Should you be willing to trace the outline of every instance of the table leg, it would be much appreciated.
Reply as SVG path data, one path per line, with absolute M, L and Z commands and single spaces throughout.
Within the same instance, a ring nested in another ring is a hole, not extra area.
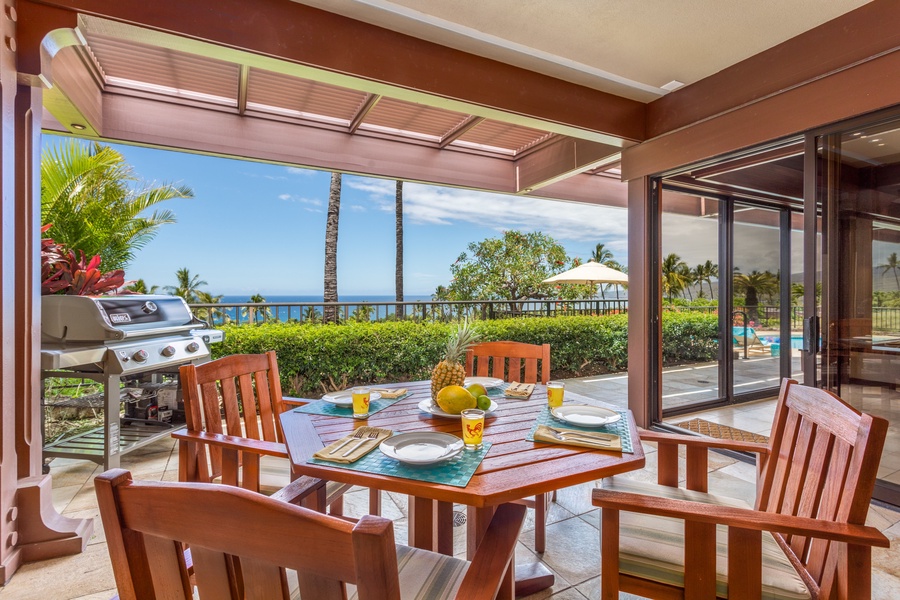
M 514 561 L 507 575 L 507 581 L 512 580 L 511 574 L 514 568 L 515 575 L 514 582 L 514 596 L 526 596 L 551 587 L 555 581 L 555 575 L 541 562 L 515 566 Z M 467 559 L 471 560 L 486 531 L 494 512 L 494 507 L 485 507 L 481 508 L 467 507 Z M 508 590 L 505 582 L 497 598 L 511 598 L 513 592 Z
M 453 503 L 409 496 L 408 509 L 409 514 L 408 521 L 408 545 L 441 553 L 453 557 Z

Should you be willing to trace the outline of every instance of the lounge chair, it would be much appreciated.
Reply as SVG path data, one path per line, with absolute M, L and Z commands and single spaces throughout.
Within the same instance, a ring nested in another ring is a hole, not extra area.
M 752 327 L 737 326 L 733 326 L 733 349 L 743 351 L 746 347 L 746 355 L 750 354 L 772 356 L 771 344 L 763 342 L 758 336 Z

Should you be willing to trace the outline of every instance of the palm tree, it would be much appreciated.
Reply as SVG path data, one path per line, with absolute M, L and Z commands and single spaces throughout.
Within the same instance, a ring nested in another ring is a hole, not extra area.
M 213 295 L 205 291 L 197 290 L 196 293 L 196 302 L 202 304 L 217 304 L 221 302 L 223 295 Z M 211 322 L 213 321 L 214 314 L 217 309 L 213 308 L 199 308 L 195 310 L 198 318 Z
M 889 254 L 886 264 L 880 265 L 876 268 L 882 269 L 882 277 L 889 271 L 893 271 L 897 288 L 900 292 L 900 278 L 898 278 L 898 270 L 900 270 L 900 261 L 896 252 Z
M 404 301 L 403 287 L 404 289 L 403 274 L 403 184 L 402 180 L 397 180 L 396 184 L 395 203 L 395 222 L 396 244 L 395 273 L 395 281 L 396 299 L 398 303 Z M 405 310 L 402 305 L 397 304 L 395 308 L 395 314 L 398 318 L 405 314 Z
M 248 320 L 252 323 L 256 323 L 258 313 L 256 307 L 248 307 L 247 313 L 248 315 Z M 247 302 L 254 303 L 267 303 L 266 298 L 259 293 L 252 295 Z M 271 309 L 265 308 L 261 313 L 264 321 L 272 317 Z
M 200 302 L 199 297 L 201 293 L 200 286 L 208 285 L 206 281 L 200 279 L 200 275 L 191 275 L 188 268 L 181 268 L 176 271 L 176 277 L 178 284 L 175 286 L 165 286 L 164 289 L 167 293 L 181 297 L 190 304 Z
M 680 262 L 677 266 L 677 271 L 682 279 L 683 285 L 682 292 L 685 298 L 693 302 L 691 287 L 696 281 L 692 270 L 685 262 Z
M 605 244 L 601 243 L 597 243 L 594 251 L 589 258 L 600 264 L 612 267 L 609 263 L 614 262 L 613 257 L 613 253 L 609 250 L 605 248 Z M 601 294 L 601 298 L 605 300 L 604 284 L 600 284 L 599 286 Z
M 148 288 L 145 281 L 142 279 L 136 279 L 133 283 L 126 287 L 126 289 L 132 292 L 139 294 L 156 294 L 160 286 L 156 285 L 151 286 Z
M 718 265 L 709 260 L 704 263 L 703 267 L 705 275 L 704 279 L 707 283 L 709 287 L 710 293 L 710 299 L 714 298 L 714 294 L 712 286 L 711 281 L 714 278 L 718 279 L 719 275 L 719 270 Z
M 693 269 L 691 273 L 692 278 L 695 282 L 699 284 L 700 289 L 699 290 L 698 298 L 703 298 L 704 292 L 702 284 L 706 279 L 706 272 L 705 265 L 700 264 Z
M 341 194 L 341 173 L 333 172 L 331 178 L 327 215 L 325 241 L 324 293 L 323 302 L 338 302 L 337 281 L 337 250 L 339 218 Z M 323 322 L 328 323 L 337 322 L 338 315 L 336 307 L 324 306 L 323 311 Z
M 165 200 L 193 197 L 191 188 L 166 184 L 154 187 L 139 182 L 131 167 L 120 153 L 109 147 L 95 143 L 88 145 L 73 139 L 44 151 L 41 164 L 41 224 L 53 223 L 54 239 L 74 250 L 81 250 L 88 256 L 99 255 L 105 271 L 123 268 L 134 258 L 134 253 L 153 239 L 161 225 L 175 222 L 175 214 L 168 210 L 154 210 L 149 216 L 143 213 Z
M 747 274 L 743 274 L 737 271 L 734 274 L 733 284 L 735 292 L 740 293 L 744 293 L 745 297 L 744 303 L 748 316 L 748 320 L 759 322 L 759 295 L 769 295 L 778 290 L 778 277 L 769 271 L 761 272 L 754 270 Z
M 688 266 L 681 260 L 680 256 L 674 253 L 671 253 L 664 258 L 661 266 L 663 295 L 668 298 L 670 302 L 673 300 L 674 294 L 682 291 L 686 285 L 681 266 Z

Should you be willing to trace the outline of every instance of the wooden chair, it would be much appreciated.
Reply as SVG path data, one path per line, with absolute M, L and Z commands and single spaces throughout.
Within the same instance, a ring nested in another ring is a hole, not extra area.
M 537 345 L 507 341 L 478 343 L 466 351 L 466 371 L 468 376 L 493 377 L 509 382 L 532 383 L 539 382 L 546 385 L 550 376 L 550 344 Z M 540 360 L 540 379 L 538 379 L 538 364 Z
M 466 351 L 466 372 L 468 376 L 494 377 L 508 382 L 537 383 L 540 371 L 540 383 L 545 384 L 550 380 L 550 344 L 538 345 L 508 341 L 478 343 Z M 535 510 L 535 550 L 539 553 L 544 553 L 546 546 L 546 520 L 551 501 L 556 499 L 556 492 L 550 494 L 541 494 L 532 499 L 522 500 L 523 504 Z
M 862 599 L 871 597 L 871 547 L 889 547 L 888 539 L 876 529 L 864 526 L 888 425 L 886 420 L 857 412 L 832 393 L 785 380 L 782 385 L 769 445 L 648 432 L 641 432 L 642 441 L 658 443 L 658 485 L 629 481 L 620 476 L 604 480 L 602 489 L 593 491 L 593 504 L 601 507 L 602 599 L 619 598 L 619 590 L 656 598 L 777 598 Z M 756 503 L 707 493 L 707 452 L 711 447 L 758 453 Z M 687 446 L 686 490 L 678 488 L 678 446 Z
M 405 598 L 488 600 L 495 598 L 502 587 L 507 595 L 512 591 L 512 559 L 526 509 L 509 503 L 498 508 L 471 563 L 437 553 L 395 545 L 392 521 L 368 514 L 355 523 L 228 486 L 196 483 L 135 482 L 128 471 L 116 469 L 97 476 L 94 483 L 119 596 L 124 600 L 187 599 L 195 598 L 181 550 L 182 543 L 192 547 L 197 597 L 202 599 L 287 600 L 293 597 L 285 568 L 297 571 L 298 591 L 304 599 L 335 600 L 346 598 L 345 583 L 355 584 L 361 600 L 394 600 Z
M 179 368 L 185 409 L 186 429 L 171 434 L 179 440 L 179 480 L 184 482 L 223 483 L 267 494 L 283 489 L 291 481 L 290 466 L 278 416 L 292 404 L 302 403 L 283 399 L 275 351 L 253 355 L 231 355 L 200 365 L 186 365 Z M 342 512 L 342 494 L 352 486 L 329 482 L 318 491 L 320 508 L 329 507 L 335 515 Z M 380 512 L 380 493 L 370 489 L 370 512 Z

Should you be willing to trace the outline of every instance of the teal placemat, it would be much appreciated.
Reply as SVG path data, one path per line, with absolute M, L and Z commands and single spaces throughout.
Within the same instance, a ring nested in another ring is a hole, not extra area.
M 538 426 L 543 425 L 587 432 L 600 432 L 619 436 L 621 440 L 622 452 L 629 453 L 633 453 L 633 448 L 628 420 L 628 415 L 627 411 L 615 411 L 622 415 L 621 419 L 615 423 L 610 424 L 599 427 L 584 427 L 562 422 L 554 417 L 550 414 L 549 407 L 545 406 L 542 409 L 537 419 L 535 424 L 526 436 L 527 441 L 535 441 L 533 435 Z
M 465 487 L 478 467 L 491 446 L 491 442 L 484 442 L 483 449 L 476 451 L 464 450 L 454 458 L 432 465 L 413 466 L 402 463 L 385 455 L 377 448 L 355 462 L 348 464 L 343 464 L 312 458 L 306 461 L 311 464 L 317 464 L 352 470 L 459 487 Z
M 323 400 L 318 400 L 298 408 L 292 409 L 296 412 L 311 414 L 352 418 L 353 414 L 352 407 L 347 407 L 339 406 Z M 376 413 L 409 396 L 409 392 L 397 398 L 389 399 L 382 398 L 370 402 L 369 409 L 369 415 Z

